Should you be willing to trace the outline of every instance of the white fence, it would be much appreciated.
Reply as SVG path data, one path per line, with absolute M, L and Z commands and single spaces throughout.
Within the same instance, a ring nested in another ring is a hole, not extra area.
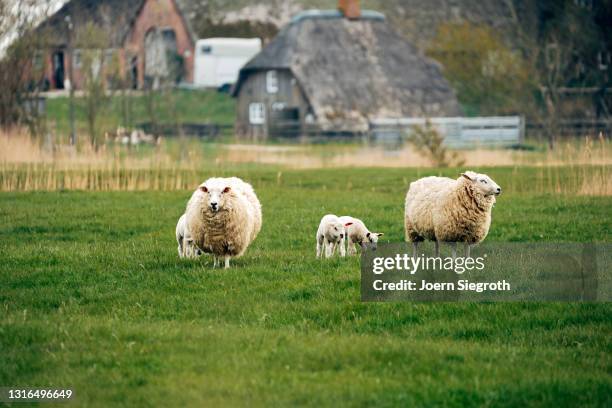
M 525 129 L 524 119 L 520 116 L 500 116 L 498 117 L 449 117 L 427 118 L 401 118 L 397 119 L 383 118 L 375 119 L 370 122 L 370 127 L 375 139 L 382 141 L 390 141 L 395 138 L 399 139 L 404 135 L 408 136 L 416 126 L 425 126 L 427 122 L 443 136 L 445 144 L 454 148 L 491 147 L 504 147 L 518 144 L 523 141 Z

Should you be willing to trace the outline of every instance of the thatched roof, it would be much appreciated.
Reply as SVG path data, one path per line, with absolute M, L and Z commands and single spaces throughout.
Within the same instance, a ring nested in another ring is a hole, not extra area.
M 49 44 L 59 46 L 67 44 L 68 32 L 66 17 L 69 16 L 73 24 L 73 32 L 77 33 L 84 28 L 87 23 L 92 23 L 101 28 L 107 33 L 110 47 L 120 47 L 123 43 L 140 11 L 147 0 L 69 0 L 59 10 L 40 25 L 36 31 L 45 35 Z M 183 18 L 188 31 L 193 39 L 193 32 L 188 20 Z M 176 2 L 178 10 L 182 13 L 180 2 Z
M 238 81 L 233 90 L 235 97 L 239 92 L 241 84 L 249 74 L 256 71 L 274 69 L 289 69 L 294 75 L 310 104 L 319 123 L 331 125 L 348 119 L 361 129 L 371 118 L 384 117 L 424 116 L 446 116 L 459 114 L 459 108 L 454 92 L 442 74 L 440 66 L 434 61 L 425 57 L 417 48 L 394 32 L 386 21 L 378 13 L 364 12 L 365 19 L 349 20 L 333 13 L 317 14 L 312 12 L 295 18 L 258 54 L 242 68 Z

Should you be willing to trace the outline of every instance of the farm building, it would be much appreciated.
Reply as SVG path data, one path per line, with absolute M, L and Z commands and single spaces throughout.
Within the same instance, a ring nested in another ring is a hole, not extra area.
M 157 86 L 162 81 L 193 80 L 193 64 L 194 36 L 187 19 L 183 16 L 179 4 L 174 0 L 70 0 L 53 15 L 37 28 L 36 34 L 45 37 L 44 50 L 39 50 L 34 57 L 34 66 L 42 69 L 44 80 L 51 89 L 63 89 L 69 76 L 69 69 L 72 68 L 73 85 L 77 89 L 83 86 L 83 63 L 85 53 L 94 49 L 103 56 L 94 63 L 111 79 L 109 74 L 111 62 L 115 68 L 113 75 L 127 80 L 130 87 L 139 88 L 146 86 Z M 86 33 L 89 26 L 91 33 Z M 93 39 L 91 32 L 96 32 Z
M 442 74 L 438 64 L 422 55 L 417 48 L 393 31 L 381 13 L 359 9 L 358 1 L 339 1 L 339 10 L 321 11 L 313 10 L 300 13 L 258 54 L 241 69 L 238 80 L 232 90 L 232 95 L 237 98 L 236 132 L 240 135 L 257 139 L 277 135 L 296 135 L 306 133 L 307 129 L 317 129 L 322 132 L 360 132 L 368 130 L 370 119 L 382 117 L 386 118 L 424 116 L 446 116 L 459 114 L 459 106 L 454 92 Z

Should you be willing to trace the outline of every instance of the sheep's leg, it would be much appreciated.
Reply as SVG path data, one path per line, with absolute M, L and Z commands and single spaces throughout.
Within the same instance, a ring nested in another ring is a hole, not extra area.
M 435 244 L 435 256 L 438 257 L 440 256 L 439 242 L 436 239 Z
M 323 247 L 323 241 L 322 237 L 318 236 L 317 235 L 316 244 L 316 257 L 320 259 L 322 254 L 321 254 Z
M 413 256 L 415 259 L 418 255 L 418 241 L 413 241 L 412 244 L 413 252 Z
M 450 243 L 451 247 L 452 258 L 455 259 L 457 256 L 457 244 L 456 242 L 452 242 Z
M 230 265 L 230 258 L 232 258 L 228 255 L 225 255 L 225 262 L 224 269 L 229 269 Z
M 178 240 L 178 253 L 180 258 L 182 258 L 184 257 L 183 246 L 183 239 L 181 236 Z
M 344 257 L 346 256 L 345 241 L 343 237 L 340 241 L 339 245 L 339 249 L 340 257 Z
M 356 254 L 356 249 L 355 244 L 350 238 L 348 240 L 347 238 L 348 256 Z
M 325 243 L 325 256 L 326 258 L 330 258 L 333 254 L 333 243 L 330 242 L 326 240 Z
M 333 257 L 336 251 L 337 243 L 338 242 L 333 242 L 335 243 L 330 243 L 330 257 Z
M 465 245 L 465 254 L 466 258 L 469 258 L 470 256 L 471 246 L 470 244 L 466 242 Z
M 219 262 L 219 258 L 215 255 L 213 255 L 213 261 L 214 259 L 213 268 L 216 268 L 217 267 Z

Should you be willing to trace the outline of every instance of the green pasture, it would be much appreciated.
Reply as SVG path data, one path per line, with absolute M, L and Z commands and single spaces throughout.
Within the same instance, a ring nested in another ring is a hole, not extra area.
M 237 175 L 253 183 L 263 206 L 263 229 L 244 257 L 233 261 L 231 270 L 212 269 L 212 259 L 180 260 L 173 231 L 191 191 L 92 192 L 80 191 L 0 193 L 0 386 L 70 387 L 76 392 L 75 406 L 517 406 L 610 406 L 612 402 L 612 308 L 609 303 L 361 303 L 359 258 L 315 260 L 315 234 L 320 217 L 326 213 L 349 214 L 363 219 L 373 230 L 385 232 L 385 242 L 403 241 L 403 201 L 408 181 L 439 171 L 389 169 L 338 169 L 303 171 L 282 171 L 243 167 L 235 171 L 227 167 L 219 173 Z M 487 241 L 610 242 L 612 235 L 612 198 L 546 193 L 552 174 L 529 168 L 484 170 L 505 189 L 493 210 L 493 223 Z M 210 171 L 201 171 L 200 181 L 214 174 Z
M 102 131 L 115 131 L 118 126 L 129 127 L 136 127 L 141 123 L 155 121 L 160 124 L 203 123 L 214 123 L 220 125 L 233 125 L 235 113 L 235 102 L 228 94 L 215 91 L 199 91 L 176 90 L 164 93 L 158 92 L 151 94 L 124 95 L 118 90 L 106 100 L 100 103 L 100 113 L 97 118 L 97 124 Z M 69 98 L 65 97 L 47 98 L 46 107 L 46 118 L 48 126 L 59 135 L 68 135 L 70 130 L 69 115 Z M 75 97 L 75 120 L 77 132 L 84 138 L 88 138 L 86 99 L 79 97 Z

